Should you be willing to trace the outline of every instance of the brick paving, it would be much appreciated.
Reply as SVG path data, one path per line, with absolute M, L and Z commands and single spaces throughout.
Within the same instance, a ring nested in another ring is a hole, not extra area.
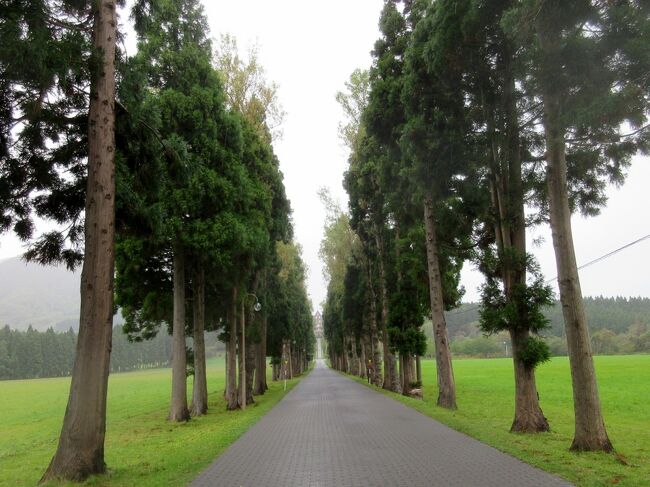
M 514 487 L 571 486 L 568 482 L 535 468 L 480 442 L 453 430 L 384 395 L 380 394 L 329 369 L 321 363 L 276 406 L 217 459 L 192 483 L 191 487 L 285 487 L 446 486 Z

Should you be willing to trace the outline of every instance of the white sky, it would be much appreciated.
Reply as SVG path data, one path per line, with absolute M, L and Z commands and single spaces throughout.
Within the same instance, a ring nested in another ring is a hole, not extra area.
M 259 44 L 259 56 L 269 79 L 279 84 L 279 96 L 287 115 L 284 126 L 284 137 L 274 145 L 285 176 L 287 192 L 292 204 L 296 240 L 302 245 L 304 258 L 309 268 L 308 287 L 315 308 L 325 299 L 326 289 L 318 254 L 325 214 L 316 194 L 319 187 L 326 186 L 345 205 L 346 197 L 341 185 L 348 155 L 338 140 L 337 127 L 343 116 L 334 97 L 355 68 L 368 68 L 371 61 L 370 52 L 378 35 L 377 25 L 382 0 L 331 0 L 325 3 L 300 0 L 249 0 L 235 2 L 204 2 L 213 37 L 229 32 L 237 38 L 242 52 L 251 44 Z M 650 220 L 646 214 L 650 209 L 650 166 L 647 159 L 637 158 L 631 170 L 627 183 L 622 189 L 610 188 L 610 202 L 599 217 L 587 219 L 577 216 L 573 220 L 574 238 L 578 263 L 584 263 L 650 233 Z M 583 295 L 650 296 L 649 239 L 603 262 L 581 271 Z M 544 236 L 546 242 L 540 247 L 528 247 L 538 258 L 547 279 L 556 276 L 550 229 L 541 227 L 529 232 L 532 237 Z M 467 268 L 463 272 L 463 283 L 467 289 L 466 300 L 477 300 L 476 289 L 481 280 L 477 272 Z M 14 236 L 3 236 L 0 240 L 0 259 L 17 255 L 22 251 Z

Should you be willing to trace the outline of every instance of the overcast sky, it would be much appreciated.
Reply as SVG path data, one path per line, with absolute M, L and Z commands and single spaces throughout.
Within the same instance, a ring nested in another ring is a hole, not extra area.
M 367 68 L 371 61 L 370 52 L 378 34 L 377 23 L 382 4 L 382 0 L 331 0 L 325 3 L 300 0 L 243 0 L 235 2 L 205 2 L 213 37 L 227 32 L 237 37 L 241 51 L 256 43 L 259 47 L 259 56 L 269 79 L 279 83 L 279 97 L 287 113 L 283 138 L 275 143 L 275 150 L 280 159 L 288 195 L 292 204 L 296 240 L 302 245 L 304 258 L 309 268 L 308 288 L 315 308 L 325 299 L 326 288 L 318 255 L 324 217 L 324 211 L 317 196 L 318 187 L 327 186 L 345 207 L 347 201 L 341 183 L 348 155 L 338 139 L 337 126 L 343 115 L 334 97 L 355 68 Z M 650 187 L 650 166 L 647 159 L 637 158 L 622 189 L 610 188 L 608 205 L 599 217 L 587 219 L 577 216 L 572 220 L 578 264 L 584 263 L 650 233 Z M 581 272 L 583 294 L 613 296 L 650 296 L 650 239 L 643 242 Z M 545 243 L 528 249 L 538 257 L 547 279 L 556 276 L 550 229 L 540 227 L 529 232 L 531 238 L 543 236 Z M 463 272 L 463 283 L 467 289 L 466 300 L 476 300 L 480 276 L 467 267 Z M 0 239 L 0 259 L 19 254 L 22 250 L 14 237 L 5 236 Z

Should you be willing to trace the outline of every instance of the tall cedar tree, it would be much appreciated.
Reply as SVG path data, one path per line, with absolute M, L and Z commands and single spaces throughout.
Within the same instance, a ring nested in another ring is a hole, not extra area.
M 476 202 L 483 206 L 478 242 L 479 250 L 478 255 L 479 267 L 486 276 L 483 294 L 480 326 L 485 333 L 495 333 L 505 330 L 510 334 L 515 375 L 515 413 L 511 431 L 522 432 L 548 431 L 549 425 L 540 408 L 535 378 L 535 367 L 549 357 L 548 347 L 535 335 L 547 326 L 547 321 L 542 317 L 541 308 L 551 303 L 551 292 L 537 273 L 532 258 L 526 251 L 526 221 L 524 211 L 524 195 L 532 190 L 523 177 L 523 155 L 529 152 L 528 145 L 537 138 L 536 134 L 522 134 L 528 118 L 535 118 L 525 106 L 515 80 L 521 75 L 523 63 L 517 57 L 514 44 L 501 27 L 500 21 L 504 11 L 512 5 L 511 1 L 491 2 L 488 9 L 482 1 L 466 1 L 457 3 L 458 17 L 453 21 L 461 23 L 463 43 L 458 46 L 466 63 L 462 69 L 467 73 L 463 87 L 472 105 L 472 115 L 477 129 L 473 139 L 476 146 L 473 156 L 477 162 L 477 175 L 484 174 L 485 196 Z M 533 271 L 531 282 L 527 280 L 527 271 Z
M 104 443 L 106 424 L 106 406 L 112 332 L 113 298 L 115 203 L 115 115 L 114 111 L 115 91 L 115 51 L 117 32 L 117 4 L 113 1 L 93 2 L 93 54 L 91 58 L 91 79 L 88 118 L 88 154 L 83 266 L 81 280 L 81 303 L 78 341 L 69 397 L 58 447 L 42 481 L 58 478 L 79 481 L 91 475 L 105 472 Z
M 225 110 L 225 98 L 218 75 L 212 67 L 210 42 L 207 38 L 207 22 L 198 1 L 176 2 L 153 1 L 136 3 L 134 14 L 139 41 L 139 51 L 132 63 L 144 73 L 144 85 L 140 88 L 147 93 L 155 115 L 150 124 L 160 140 L 164 162 L 161 176 L 160 203 L 164 224 L 150 227 L 160 233 L 135 237 L 142 242 L 123 246 L 128 250 L 148 248 L 149 254 L 145 259 L 159 261 L 156 266 L 135 268 L 136 273 L 159 269 L 155 276 L 163 280 L 152 282 L 154 288 L 136 287 L 121 279 L 135 294 L 130 296 L 125 287 L 119 294 L 128 305 L 127 314 L 141 324 L 154 324 L 164 316 L 169 320 L 169 313 L 163 314 L 149 311 L 166 307 L 156 305 L 167 301 L 156 293 L 168 287 L 170 266 L 173 273 L 173 322 L 172 398 L 169 418 L 175 422 L 189 419 L 186 395 L 186 290 L 188 281 L 193 281 L 195 293 L 194 305 L 201 304 L 206 289 L 201 270 L 207 263 L 218 264 L 220 260 L 205 254 L 226 241 L 232 245 L 231 236 L 241 230 L 232 212 L 234 189 L 248 179 L 236 163 L 242 145 L 239 124 Z M 199 384 L 196 413 L 204 409 L 203 385 Z M 200 306 L 194 314 L 200 330 L 203 311 Z M 202 362 L 199 366 L 199 378 L 204 377 Z M 125 258 L 126 270 L 131 266 Z M 194 356 L 200 358 L 204 355 L 200 352 Z M 200 337 L 195 344 L 201 346 Z
M 531 76 L 526 80 L 529 93 L 542 103 L 546 167 L 542 174 L 547 186 L 540 193 L 543 210 L 547 210 L 552 232 L 572 376 L 575 417 L 575 434 L 571 449 L 576 450 L 613 450 L 605 429 L 597 387 L 589 334 L 579 281 L 570 220 L 572 210 L 578 208 L 586 214 L 596 213 L 605 200 L 604 189 L 607 181 L 622 182 L 624 169 L 638 150 L 648 150 L 647 125 L 649 76 L 648 51 L 639 46 L 647 44 L 650 20 L 647 3 L 627 1 L 618 2 L 580 1 L 568 5 L 563 2 L 530 0 L 514 8 L 504 21 L 516 38 L 526 41 L 532 63 Z
M 456 51 L 445 47 L 454 44 L 446 42 L 447 36 L 458 36 L 457 26 L 447 18 L 456 15 L 454 9 L 445 8 L 445 1 L 430 6 L 414 28 L 406 55 L 405 81 L 403 95 L 407 118 L 402 139 L 408 165 L 407 169 L 413 179 L 414 193 L 423 206 L 427 249 L 428 272 L 432 319 L 434 328 L 439 392 L 438 405 L 452 409 L 456 408 L 455 388 L 449 343 L 444 314 L 443 276 L 440 252 L 441 245 L 455 246 L 456 230 L 464 230 L 463 226 L 445 226 L 445 213 L 453 213 L 454 200 L 458 199 L 458 191 L 454 186 L 454 182 L 462 179 L 467 172 L 466 136 L 467 132 L 467 116 L 462 92 L 456 88 L 461 84 L 460 60 Z

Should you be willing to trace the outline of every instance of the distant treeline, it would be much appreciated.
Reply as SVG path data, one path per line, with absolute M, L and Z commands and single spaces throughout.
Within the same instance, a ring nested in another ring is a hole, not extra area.
M 623 298 L 585 297 L 584 301 L 590 330 L 594 354 L 615 354 L 650 353 L 650 298 Z M 509 337 L 507 332 L 485 338 L 478 329 L 479 311 L 479 304 L 469 303 L 456 310 L 447 313 L 447 321 L 452 351 L 458 355 L 489 357 L 503 356 L 510 353 Z M 554 306 L 545 310 L 545 315 L 549 320 L 550 328 L 543 333 L 553 355 L 567 355 L 567 347 L 564 335 L 564 325 L 561 306 L 557 302 Z M 430 325 L 425 327 L 425 332 L 428 336 L 428 354 L 433 354 Z
M 71 374 L 76 348 L 77 334 L 71 329 L 63 333 L 57 333 L 51 328 L 44 332 L 40 332 L 30 327 L 25 331 L 13 330 L 6 326 L 0 329 L 0 379 L 23 379 L 67 376 Z M 116 325 L 113 329 L 113 338 L 111 360 L 111 371 L 115 372 L 166 366 L 170 364 L 171 350 L 171 337 L 166 333 L 160 333 L 154 339 L 137 343 L 129 342 L 121 327 Z M 211 343 L 216 337 L 209 341 L 206 336 L 206 342 Z

